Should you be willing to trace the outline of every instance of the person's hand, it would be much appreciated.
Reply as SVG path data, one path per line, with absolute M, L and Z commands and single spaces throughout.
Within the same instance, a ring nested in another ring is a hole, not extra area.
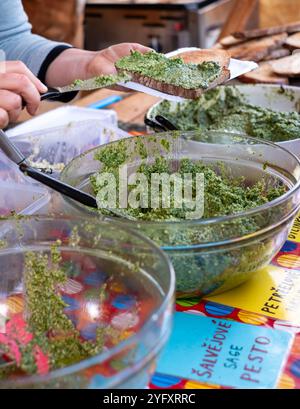
M 87 77 L 93 77 L 99 75 L 115 74 L 116 72 L 115 63 L 121 58 L 125 56 L 130 55 L 131 51 L 138 51 L 142 53 L 146 52 L 151 51 L 151 49 L 142 45 L 134 43 L 120 43 L 122 44 L 115 45 L 103 50 L 96 53 L 95 57 L 91 60 L 87 66 Z
M 39 107 L 40 99 L 40 93 L 44 93 L 47 91 L 47 87 L 41 83 L 39 79 L 35 77 L 33 73 L 20 61 L 7 61 L 5 62 L 0 62 L 0 129 L 5 127 L 9 124 L 7 123 L 16 121 L 21 112 L 23 101 L 26 105 L 26 109 L 30 115 L 34 115 Z
M 130 55 L 130 51 L 137 51 L 144 53 L 151 50 L 150 48 L 134 43 L 120 43 L 122 44 L 115 45 L 101 51 L 96 52 L 76 49 L 71 48 L 64 51 L 51 63 L 47 71 L 46 78 L 46 84 L 50 87 L 56 87 L 65 86 L 73 83 L 74 80 L 79 79 L 85 80 L 96 76 L 103 75 L 114 74 L 116 73 L 115 62 L 126 55 Z

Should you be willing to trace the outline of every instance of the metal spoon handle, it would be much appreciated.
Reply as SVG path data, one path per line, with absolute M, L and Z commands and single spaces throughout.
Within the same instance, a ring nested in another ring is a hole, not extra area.
M 19 165 L 25 161 L 27 160 L 17 147 L 13 144 L 4 131 L 0 129 L 0 147 L 3 151 L 8 157 L 10 159 L 15 163 Z

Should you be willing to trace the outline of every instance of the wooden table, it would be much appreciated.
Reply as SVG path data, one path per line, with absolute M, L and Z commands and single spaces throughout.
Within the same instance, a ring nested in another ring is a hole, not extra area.
M 116 111 L 119 120 L 123 122 L 130 123 L 143 124 L 143 119 L 146 112 L 151 106 L 159 100 L 158 98 L 148 95 L 140 93 L 128 93 L 109 90 L 107 88 L 87 94 L 82 94 L 69 104 L 84 107 L 112 95 L 119 95 L 123 97 L 122 100 L 112 105 L 107 107 Z M 58 107 L 65 104 L 54 102 L 45 101 L 42 102 L 37 115 Z M 23 111 L 19 119 L 20 123 L 30 118 L 26 111 Z

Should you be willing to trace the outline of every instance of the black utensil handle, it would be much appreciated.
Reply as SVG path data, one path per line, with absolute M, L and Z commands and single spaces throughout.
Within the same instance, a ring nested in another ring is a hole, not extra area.
M 41 94 L 40 99 L 41 101 L 45 100 L 60 99 L 62 94 L 62 93 L 55 89 L 48 89 L 47 93 Z M 27 105 L 25 100 L 22 97 L 22 108 L 23 110 L 26 106 Z
M 97 203 L 94 197 L 71 186 L 66 184 L 43 173 L 23 163 L 20 166 L 20 170 L 25 173 L 32 178 L 51 188 L 56 191 L 69 197 L 82 204 L 90 207 L 97 208 Z
M 0 147 L 7 156 L 11 160 L 18 165 L 25 161 L 26 159 L 19 149 L 12 143 L 4 131 L 0 129 Z
M 160 125 L 164 126 L 167 130 L 171 131 L 175 131 L 179 129 L 174 125 L 174 124 L 164 117 L 160 115 L 157 115 L 155 118 L 155 119 Z
M 49 90 L 45 93 L 41 95 L 41 101 L 51 99 L 49 100 L 53 99 L 60 98 L 62 94 L 62 93 L 56 90 L 51 89 Z
M 145 116 L 144 121 L 145 125 L 146 125 L 153 129 L 154 131 L 159 132 L 165 132 L 167 129 L 159 124 L 151 120 Z

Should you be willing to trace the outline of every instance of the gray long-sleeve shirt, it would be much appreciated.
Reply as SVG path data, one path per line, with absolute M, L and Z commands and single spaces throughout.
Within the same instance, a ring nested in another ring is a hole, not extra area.
M 21 0 L 0 0 L 0 50 L 4 51 L 6 60 L 20 60 L 24 62 L 32 72 L 36 75 L 38 74 L 43 63 L 48 55 L 53 49 L 63 44 L 48 40 L 31 32 L 31 27 L 23 7 Z

